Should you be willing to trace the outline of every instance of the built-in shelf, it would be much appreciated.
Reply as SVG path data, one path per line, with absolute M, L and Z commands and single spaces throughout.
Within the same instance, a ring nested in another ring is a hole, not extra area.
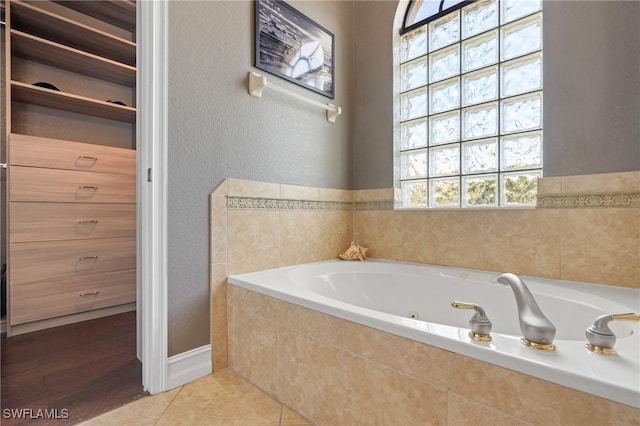
M 134 31 L 136 27 L 136 3 L 131 1 L 124 0 L 118 1 L 97 1 L 53 0 L 54 2 L 62 5 L 74 10 L 129 31 Z
M 13 55 L 88 76 L 132 87 L 136 84 L 136 67 L 124 64 L 89 53 L 54 42 L 16 30 L 11 30 L 11 47 Z
M 11 99 L 15 101 L 73 112 L 109 119 L 131 123 L 135 123 L 136 115 L 136 109 L 132 107 L 124 106 L 68 93 L 44 88 L 21 82 L 12 80 L 11 83 Z
M 12 28 L 94 54 L 108 58 L 128 65 L 135 66 L 136 56 L 136 43 L 55 14 L 19 0 L 12 0 L 10 5 L 11 21 Z

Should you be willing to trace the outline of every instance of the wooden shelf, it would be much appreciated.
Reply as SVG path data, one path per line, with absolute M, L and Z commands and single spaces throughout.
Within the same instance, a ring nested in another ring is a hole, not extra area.
M 11 42 L 12 54 L 23 58 L 92 77 L 132 87 L 136 84 L 136 67 L 124 64 L 89 53 L 16 30 L 11 30 Z
M 44 88 L 25 83 L 11 80 L 11 99 L 15 101 L 89 115 L 114 120 L 132 123 L 135 123 L 136 117 L 136 109 L 132 107 L 124 106 L 68 93 Z
M 130 41 L 96 29 L 31 5 L 17 0 L 12 0 L 10 5 L 11 21 L 12 28 L 41 37 L 81 50 L 117 61 L 135 67 L 136 55 L 136 43 Z
M 95 18 L 129 31 L 135 31 L 136 25 L 136 6 L 135 2 L 125 0 L 117 1 L 87 1 L 53 0 L 54 2 L 84 14 Z

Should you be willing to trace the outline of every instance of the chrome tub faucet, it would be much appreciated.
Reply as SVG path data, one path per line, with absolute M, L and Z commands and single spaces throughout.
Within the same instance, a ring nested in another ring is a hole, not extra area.
M 516 301 L 519 316 L 520 328 L 524 338 L 520 340 L 525 346 L 529 346 L 537 349 L 550 350 L 554 350 L 556 346 L 552 343 L 555 337 L 556 328 L 546 317 L 540 309 L 535 299 L 530 291 L 523 281 L 517 275 L 510 273 L 504 273 L 496 280 L 503 285 L 509 285 L 513 291 Z

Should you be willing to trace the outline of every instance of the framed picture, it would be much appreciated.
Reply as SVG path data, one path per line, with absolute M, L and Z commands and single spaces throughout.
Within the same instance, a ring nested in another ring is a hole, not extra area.
M 255 67 L 285 79 L 330 98 L 334 99 L 334 35 L 330 32 L 283 1 L 275 0 L 255 0 Z

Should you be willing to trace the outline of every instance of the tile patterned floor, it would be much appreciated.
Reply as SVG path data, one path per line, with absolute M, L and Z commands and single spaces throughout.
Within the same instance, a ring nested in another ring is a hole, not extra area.
M 311 423 L 287 407 L 279 403 L 263 392 L 229 370 L 223 370 L 177 388 L 157 395 L 145 397 L 95 418 L 81 424 L 82 426 L 131 425 L 178 425 L 201 426 L 209 425 L 266 426 L 278 426 L 283 425 L 292 426 L 310 425 Z

